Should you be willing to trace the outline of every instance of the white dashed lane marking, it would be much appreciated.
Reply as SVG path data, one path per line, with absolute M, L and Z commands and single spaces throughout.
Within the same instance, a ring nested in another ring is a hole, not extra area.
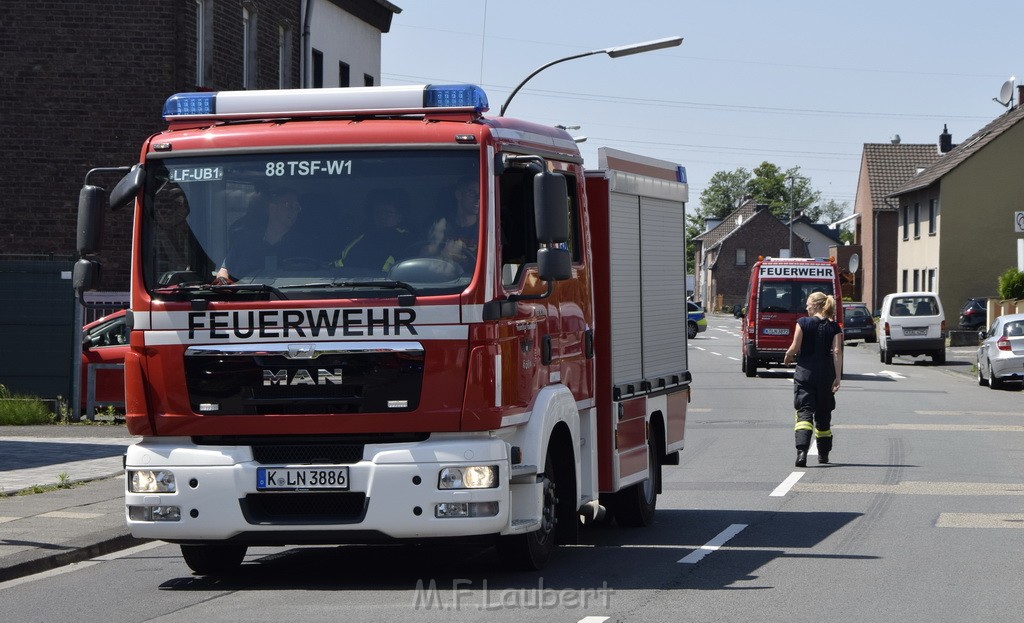
M 710 541 L 677 562 L 681 564 L 695 564 L 711 553 L 717 550 L 723 545 L 747 527 L 747 524 L 732 524 L 725 530 L 717 535 Z

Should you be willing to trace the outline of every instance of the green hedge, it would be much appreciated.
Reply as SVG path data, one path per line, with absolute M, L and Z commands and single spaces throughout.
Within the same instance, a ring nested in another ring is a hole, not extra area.
M 998 279 L 998 294 L 1002 300 L 1019 299 L 1024 299 L 1024 273 L 1014 268 L 1011 268 L 1004 272 Z

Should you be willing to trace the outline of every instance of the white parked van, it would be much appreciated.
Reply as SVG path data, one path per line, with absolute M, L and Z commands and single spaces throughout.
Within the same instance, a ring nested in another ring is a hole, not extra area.
M 944 364 L 946 359 L 945 350 L 946 326 L 943 309 L 937 295 L 932 292 L 905 292 L 886 295 L 882 302 L 878 341 L 881 361 L 886 364 L 891 364 L 893 355 L 929 355 L 935 364 Z

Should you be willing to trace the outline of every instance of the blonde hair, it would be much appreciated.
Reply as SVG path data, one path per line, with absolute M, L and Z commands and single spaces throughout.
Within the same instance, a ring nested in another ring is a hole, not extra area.
M 827 319 L 834 320 L 835 316 L 836 308 L 835 298 L 822 292 L 818 291 L 809 295 L 808 302 L 816 308 L 820 310 Z

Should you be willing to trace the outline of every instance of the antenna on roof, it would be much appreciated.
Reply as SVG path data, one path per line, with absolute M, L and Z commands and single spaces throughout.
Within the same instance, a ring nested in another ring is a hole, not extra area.
M 992 100 L 1008 108 L 1012 108 L 1014 97 L 1015 76 L 1011 76 L 1008 80 L 1003 83 L 998 97 Z

